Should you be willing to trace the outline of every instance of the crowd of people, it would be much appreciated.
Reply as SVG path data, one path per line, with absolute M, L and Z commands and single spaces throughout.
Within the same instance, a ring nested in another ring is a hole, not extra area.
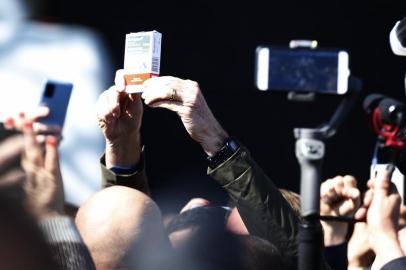
M 115 85 L 101 94 L 98 101 L 97 116 L 100 128 L 106 142 L 105 151 L 100 160 L 102 189 L 91 197 L 78 209 L 65 205 L 62 176 L 59 164 L 58 148 L 62 138 L 60 129 L 42 124 L 36 121 L 53 113 L 43 106 L 34 112 L 26 112 L 7 119 L 3 124 L 10 134 L 0 144 L 0 269 L 247 269 L 298 269 L 298 227 L 302 220 L 300 213 L 300 195 L 288 190 L 279 189 L 257 164 L 246 147 L 223 128 L 209 108 L 197 82 L 168 76 L 153 78 L 143 83 L 143 94 L 126 94 L 123 70 L 116 72 Z M 395 187 L 389 180 L 394 166 L 388 166 L 385 172 L 368 181 L 367 191 L 361 195 L 355 178 L 348 175 L 334 177 L 323 182 L 320 188 L 320 215 L 330 216 L 353 217 L 356 225 L 337 221 L 320 221 L 320 227 L 325 237 L 321 243 L 320 269 L 377 269 L 389 270 L 406 269 L 406 210 Z M 200 145 L 208 158 L 207 174 L 229 194 L 230 202 L 227 207 L 214 206 L 205 198 L 192 198 L 177 215 L 165 222 L 159 207 L 152 199 L 145 167 L 146 159 L 140 133 L 144 104 L 152 108 L 161 108 L 172 111 L 178 115 L 190 137 Z

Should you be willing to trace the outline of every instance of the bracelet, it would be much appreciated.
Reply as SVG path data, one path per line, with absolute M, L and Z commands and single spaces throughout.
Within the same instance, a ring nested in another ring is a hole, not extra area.
M 131 167 L 114 166 L 109 169 L 116 174 L 124 175 L 128 175 L 133 174 L 139 169 L 139 164 L 137 164 Z

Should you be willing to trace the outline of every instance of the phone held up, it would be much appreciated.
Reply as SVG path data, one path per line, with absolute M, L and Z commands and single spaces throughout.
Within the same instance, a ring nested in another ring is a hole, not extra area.
M 71 94 L 73 88 L 73 84 L 69 83 L 60 82 L 52 81 L 47 81 L 44 88 L 39 105 L 48 107 L 50 112 L 48 116 L 40 119 L 38 122 L 48 125 L 63 127 L 65 120 Z
M 259 46 L 256 51 L 256 65 L 255 84 L 258 89 L 264 91 L 310 92 L 342 95 L 346 93 L 348 89 L 348 79 L 350 74 L 349 65 L 349 56 L 346 51 L 338 50 L 327 50 L 303 48 L 292 49 L 288 48 L 269 46 Z

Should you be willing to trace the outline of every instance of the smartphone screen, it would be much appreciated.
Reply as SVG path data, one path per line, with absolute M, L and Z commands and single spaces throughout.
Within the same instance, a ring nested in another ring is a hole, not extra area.
M 348 53 L 344 51 L 312 50 L 308 49 L 292 49 L 272 47 L 258 47 L 257 51 L 256 84 L 258 89 L 263 91 L 272 90 L 300 92 L 315 92 L 335 94 L 345 94 L 348 89 L 349 65 Z
M 39 120 L 39 122 L 49 125 L 53 125 L 63 127 L 69 102 L 73 86 L 73 85 L 69 83 L 65 83 L 50 81 L 48 81 L 45 86 L 41 98 L 40 105 L 46 106 L 51 110 L 48 116 Z

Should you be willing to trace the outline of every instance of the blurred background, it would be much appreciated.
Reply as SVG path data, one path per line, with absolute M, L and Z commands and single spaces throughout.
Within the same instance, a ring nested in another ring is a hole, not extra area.
M 406 59 L 392 54 L 389 43 L 389 33 L 396 21 L 406 16 L 406 2 L 394 1 L 293 1 L 241 1 L 185 0 L 163 1 L 117 0 L 113 1 L 75 0 L 18 0 L 28 8 L 26 18 L 49 26 L 64 25 L 73 29 L 81 29 L 84 38 L 87 34 L 97 40 L 99 65 L 104 68 L 98 75 L 100 92 L 113 83 L 115 70 L 123 67 L 125 33 L 156 30 L 163 34 L 162 48 L 161 75 L 170 75 L 198 81 L 210 107 L 228 132 L 247 146 L 258 163 L 278 186 L 299 192 L 299 167 L 294 154 L 293 127 L 314 127 L 328 120 L 340 100 L 336 97 L 328 96 L 319 97 L 315 103 L 303 104 L 288 102 L 285 94 L 257 91 L 254 86 L 255 47 L 261 44 L 287 45 L 291 39 L 318 39 L 321 48 L 341 48 L 350 52 L 350 65 L 352 73 L 364 81 L 363 93 L 358 103 L 334 138 L 327 142 L 327 153 L 323 171 L 325 179 L 340 174 L 354 174 L 363 185 L 368 178 L 375 137 L 361 106 L 362 98 L 374 91 L 405 101 L 405 85 Z M 206 176 L 207 165 L 204 153 L 188 136 L 176 115 L 166 111 L 146 108 L 142 131 L 147 157 L 147 170 L 154 197 L 165 212 L 178 210 L 192 197 L 204 197 L 217 204 L 225 204 L 227 199 L 221 188 Z M 89 191 L 97 186 L 97 176 L 88 176 L 95 178 L 82 180 L 91 183 Z M 76 201 L 74 193 L 81 188 L 73 188 L 71 199 Z M 85 49 L 76 58 L 86 57 L 87 53 Z M 43 34 L 53 36 L 52 30 Z M 82 202 L 87 193 L 77 200 Z

